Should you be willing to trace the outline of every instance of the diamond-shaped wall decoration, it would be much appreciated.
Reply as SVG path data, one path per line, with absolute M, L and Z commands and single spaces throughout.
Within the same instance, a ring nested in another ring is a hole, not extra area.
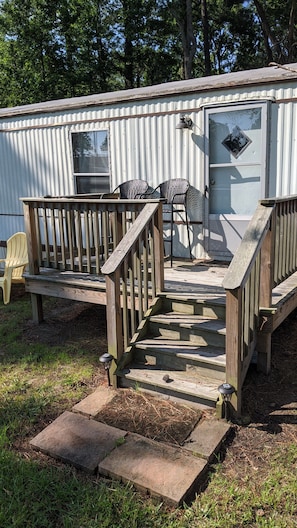
M 222 142 L 226 149 L 237 159 L 243 151 L 253 142 L 238 126 L 235 126 L 232 131 Z

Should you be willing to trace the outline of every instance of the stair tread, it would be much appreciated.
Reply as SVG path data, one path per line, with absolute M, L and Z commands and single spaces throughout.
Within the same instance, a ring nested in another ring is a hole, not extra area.
M 154 315 L 150 317 L 150 321 L 152 322 L 170 325 L 170 324 L 179 325 L 186 328 L 192 328 L 190 327 L 198 328 L 202 328 L 210 331 L 217 332 L 224 335 L 226 334 L 226 328 L 224 320 L 210 318 L 197 315 L 179 313 L 175 312 L 168 312 Z
M 163 292 L 159 294 L 159 298 L 160 297 L 168 299 L 175 301 L 188 301 L 192 303 L 199 304 L 209 304 L 207 303 L 216 304 L 222 306 L 226 305 L 226 296 L 225 292 L 221 293 L 209 293 L 203 292 L 192 295 L 188 293 L 173 293 Z
M 208 378 L 200 376 L 190 377 L 188 371 L 182 371 L 163 369 L 150 365 L 146 367 L 133 362 L 129 367 L 122 370 L 120 374 L 124 375 L 128 379 L 141 383 L 142 382 L 180 393 L 181 394 L 188 394 L 197 398 L 202 397 L 213 402 L 217 401 L 219 395 L 218 390 L 218 383 Z M 166 375 L 169 376 L 169 382 L 164 381 L 163 377 Z
M 136 343 L 136 348 L 140 348 L 149 351 L 157 351 L 162 353 L 171 354 L 187 359 L 194 359 L 205 362 L 224 366 L 226 363 L 225 349 L 221 347 L 192 345 L 189 341 L 173 340 L 169 340 L 158 336 L 159 337 L 142 339 Z

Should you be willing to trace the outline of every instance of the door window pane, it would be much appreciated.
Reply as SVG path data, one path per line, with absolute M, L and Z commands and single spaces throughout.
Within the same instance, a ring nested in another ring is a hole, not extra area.
M 210 146 L 209 144 L 210 156 L 209 158 L 210 164 L 235 163 L 238 161 L 245 162 L 260 162 L 261 158 L 261 107 L 257 108 L 222 112 L 210 115 L 209 122 L 209 136 Z

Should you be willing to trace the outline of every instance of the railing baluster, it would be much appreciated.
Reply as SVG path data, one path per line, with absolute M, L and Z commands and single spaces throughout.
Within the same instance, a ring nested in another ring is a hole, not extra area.
M 149 231 L 148 227 L 146 227 L 143 239 L 143 251 L 142 258 L 143 280 L 143 308 L 144 312 L 146 312 L 148 308 L 149 304 L 147 303 L 149 302 L 148 295 L 149 273 L 149 253 L 148 249 L 149 245 Z
M 74 265 L 74 253 L 73 249 L 74 249 L 73 228 L 73 217 L 72 212 L 69 204 L 67 207 L 66 205 L 66 214 L 67 234 L 67 241 L 69 252 L 69 264 L 71 269 L 73 269 Z
M 41 264 L 43 259 L 42 250 L 41 228 L 40 223 L 41 225 L 41 220 L 39 210 L 39 208 L 36 204 L 35 208 L 33 205 L 34 223 L 34 232 L 36 235 L 36 251 L 38 251 L 38 257 L 39 267 Z
M 129 280 L 130 302 L 130 307 L 131 329 L 131 336 L 132 334 L 133 336 L 136 331 L 137 326 L 136 315 L 136 303 L 135 282 L 135 268 L 136 270 L 135 261 L 136 263 L 135 252 L 132 256 L 131 261 L 132 264 L 129 270 Z M 139 299 L 138 298 L 137 303 L 138 304 L 139 303 Z
M 48 219 L 48 212 L 47 214 L 48 208 L 44 208 L 43 211 L 43 223 L 44 229 L 45 249 L 45 258 L 46 264 L 49 268 L 50 264 L 50 255 L 49 238 Z
M 88 211 L 84 211 L 84 223 L 85 231 L 84 250 L 86 262 L 85 265 L 88 273 L 91 273 L 91 245 L 90 226 L 89 221 L 90 223 L 90 212 Z
M 96 207 L 93 213 L 93 225 L 94 235 L 95 257 L 95 270 L 96 274 L 100 274 L 100 268 L 101 242 L 100 237 L 99 218 L 100 212 L 97 207 Z
M 64 224 L 63 211 L 62 204 L 61 204 L 58 210 L 58 218 L 59 228 L 60 238 L 61 258 L 61 263 L 62 269 L 65 269 L 66 265 L 65 245 L 65 239 Z
M 57 238 L 56 231 L 57 231 L 56 227 L 55 212 L 52 204 L 50 207 L 51 227 L 52 235 L 53 241 L 52 239 L 53 245 L 53 264 L 56 269 L 58 266 L 58 257 L 57 242 Z

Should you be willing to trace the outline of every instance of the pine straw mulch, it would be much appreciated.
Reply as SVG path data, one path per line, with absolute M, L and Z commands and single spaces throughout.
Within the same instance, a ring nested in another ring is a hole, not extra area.
M 198 423 L 202 415 L 201 411 L 192 409 L 187 406 L 181 405 L 169 400 L 162 399 L 130 389 L 119 389 L 111 402 L 104 406 L 95 419 L 106 424 L 134 433 L 137 433 L 151 439 L 168 443 L 182 445 L 187 437 Z

